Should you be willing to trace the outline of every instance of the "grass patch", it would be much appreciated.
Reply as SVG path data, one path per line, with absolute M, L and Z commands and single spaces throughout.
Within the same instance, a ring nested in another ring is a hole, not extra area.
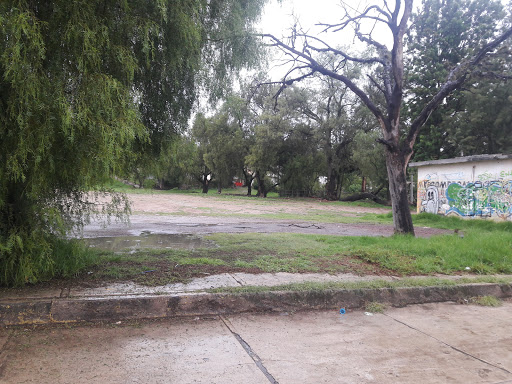
M 93 251 L 84 253 L 80 258 L 68 261 L 75 265 L 66 265 L 66 259 L 70 249 L 64 247 L 58 264 L 63 266 L 57 275 L 72 278 L 80 268 L 84 272 L 78 277 L 98 280 L 130 280 L 152 284 L 162 284 L 186 280 L 192 277 L 218 273 L 241 272 L 256 273 L 260 272 L 323 273 L 352 273 L 362 275 L 398 275 L 469 274 L 487 275 L 492 274 L 512 274 L 512 222 L 499 223 L 483 220 L 466 220 L 423 213 L 412 217 L 416 226 L 426 226 L 454 230 L 453 234 L 423 238 L 408 236 L 376 237 L 345 237 L 341 236 L 283 233 L 264 234 L 260 233 L 212 234 L 206 238 L 216 243 L 217 248 L 202 248 L 191 250 L 177 250 L 167 249 L 143 250 L 133 254 L 118 254 Z M 378 222 L 391 224 L 392 214 L 358 214 L 343 216 L 326 210 L 329 205 L 346 205 L 341 202 L 321 202 L 318 209 L 312 209 L 303 215 L 279 213 L 263 216 L 284 219 L 308 220 L 322 222 Z M 277 204 L 285 199 L 252 199 L 255 204 Z M 226 196 L 222 199 L 251 199 L 241 196 Z M 174 193 L 169 190 L 161 193 Z
M 401 274 L 430 274 L 437 273 L 470 272 L 480 274 L 505 273 L 512 273 L 512 233 L 505 231 L 480 231 L 472 229 L 466 231 L 462 239 L 458 234 L 435 236 L 428 238 L 415 238 L 411 236 L 376 237 L 366 237 L 352 238 L 345 240 L 349 244 L 349 253 L 370 263 L 374 263 Z
M 280 213 L 271 213 L 256 215 L 251 215 L 254 217 L 258 217 L 267 219 L 280 220 L 308 221 L 326 223 L 340 223 L 344 224 L 363 223 L 386 224 L 391 224 L 392 220 L 385 215 L 379 214 L 365 213 L 355 214 L 350 212 L 349 215 L 337 212 L 330 212 L 327 210 L 316 210 L 312 211 L 307 211 L 300 214 Z
M 421 213 L 417 215 L 413 215 L 413 221 L 414 225 L 420 226 L 437 227 L 435 228 L 458 230 L 473 230 L 489 232 L 501 231 L 508 232 L 512 232 L 512 222 L 509 221 L 497 222 L 491 220 L 487 220 L 479 218 L 471 219 L 465 219 L 455 216 L 445 216 L 428 213 Z M 392 215 L 381 215 L 379 216 L 390 217 L 392 220 Z
M 371 208 L 382 208 L 391 210 L 391 206 L 382 205 L 375 202 L 373 200 L 365 199 L 366 200 L 362 200 L 354 202 L 343 202 L 341 201 L 331 202 L 336 205 L 347 206 L 357 206 Z
M 370 302 L 365 305 L 365 310 L 366 312 L 375 313 L 383 313 L 386 307 L 384 304 L 377 302 Z
M 493 307 L 498 307 L 502 305 L 502 301 L 497 298 L 493 296 L 482 296 L 480 297 L 474 297 L 469 300 L 471 303 L 482 306 Z
M 182 258 L 178 260 L 178 264 L 183 265 L 215 265 L 217 266 L 226 264 L 225 261 L 219 259 L 204 257 L 188 257 L 186 258 Z
M 226 235 L 217 234 L 209 237 L 221 246 L 216 251 L 239 249 L 243 253 L 250 256 L 252 260 L 262 258 L 258 266 L 267 265 L 269 271 L 287 271 L 287 268 L 315 271 L 319 259 L 337 261 L 349 258 L 374 265 L 400 275 L 466 272 L 481 274 L 505 274 L 512 273 L 512 233 L 504 231 L 484 231 L 468 230 L 463 239 L 456 234 L 450 235 L 434 236 L 428 239 L 408 236 L 378 237 L 348 237 L 295 234 L 236 234 Z M 285 259 L 288 259 L 287 267 L 283 268 Z

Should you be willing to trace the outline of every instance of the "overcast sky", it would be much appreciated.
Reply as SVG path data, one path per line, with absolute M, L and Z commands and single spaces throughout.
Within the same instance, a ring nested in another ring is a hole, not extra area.
M 303 27 L 307 29 L 316 23 L 321 22 L 334 22 L 339 21 L 341 13 L 340 11 L 339 0 L 283 0 L 280 5 L 277 0 L 271 0 L 265 8 L 260 25 L 260 29 L 265 33 L 271 33 L 277 36 L 281 35 L 283 31 L 293 25 L 293 15 L 298 17 Z M 351 0 L 355 3 L 359 2 Z

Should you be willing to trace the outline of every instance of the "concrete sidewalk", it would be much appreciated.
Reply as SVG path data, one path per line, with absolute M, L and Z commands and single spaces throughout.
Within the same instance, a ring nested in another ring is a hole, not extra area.
M 509 282 L 500 284 L 464 283 L 451 286 L 412 287 L 369 289 L 319 289 L 268 291 L 245 293 L 210 293 L 209 289 L 257 286 L 276 286 L 293 283 L 358 282 L 368 282 L 373 280 L 400 281 L 399 277 L 381 276 L 358 276 L 350 274 L 331 275 L 325 274 L 293 274 L 289 273 L 259 274 L 233 273 L 196 278 L 187 284 L 173 284 L 156 287 L 146 287 L 132 283 L 114 284 L 98 288 L 65 288 L 44 290 L 39 288 L 7 289 L 0 290 L 0 325 L 63 323 L 86 321 L 115 321 L 133 319 L 148 319 L 242 313 L 247 312 L 277 312 L 282 311 L 338 309 L 342 308 L 353 309 L 363 308 L 367 303 L 376 301 L 394 306 L 449 301 L 462 301 L 471 297 L 490 295 L 500 298 L 512 297 L 512 276 L 500 276 Z M 458 281 L 462 276 L 436 276 L 440 279 Z
M 19 327 L 0 330 L 0 382 L 7 384 L 22 383 L 55 384 L 66 383 L 209 383 L 285 384 L 310 383 L 473 383 L 512 383 L 512 302 L 507 301 L 500 307 L 494 308 L 448 303 L 427 304 L 387 309 L 382 315 L 349 310 L 344 315 L 335 310 L 292 313 L 221 315 L 183 319 L 164 319 L 149 321 L 121 321 L 83 326 Z

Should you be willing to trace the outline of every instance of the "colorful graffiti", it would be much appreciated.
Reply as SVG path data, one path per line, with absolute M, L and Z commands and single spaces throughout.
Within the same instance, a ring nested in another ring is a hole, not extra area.
M 435 186 L 429 186 L 426 191 L 426 200 L 422 201 L 423 211 L 429 213 L 437 214 L 439 209 L 439 192 L 437 187 Z
M 473 171 L 464 173 L 463 171 L 445 173 L 437 172 L 426 174 L 418 184 L 418 211 L 445 215 L 454 214 L 464 217 L 477 217 L 499 219 L 512 221 L 512 169 L 487 171 L 475 174 L 473 166 Z
M 512 180 L 490 180 L 488 181 L 479 181 L 462 185 L 458 183 L 453 183 L 449 185 L 446 191 L 447 204 L 449 207 L 444 214 L 448 214 L 453 212 L 463 216 L 471 216 L 490 217 L 495 215 L 505 220 L 512 216 Z

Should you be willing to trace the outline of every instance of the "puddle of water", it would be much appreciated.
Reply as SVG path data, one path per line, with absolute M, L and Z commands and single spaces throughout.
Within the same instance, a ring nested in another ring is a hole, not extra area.
M 83 239 L 89 246 L 103 250 L 118 252 L 128 252 L 133 253 L 139 250 L 146 249 L 184 249 L 207 248 L 212 248 L 217 245 L 213 242 L 193 235 L 173 234 L 151 234 L 146 231 L 139 236 L 100 237 L 96 238 L 89 238 Z

